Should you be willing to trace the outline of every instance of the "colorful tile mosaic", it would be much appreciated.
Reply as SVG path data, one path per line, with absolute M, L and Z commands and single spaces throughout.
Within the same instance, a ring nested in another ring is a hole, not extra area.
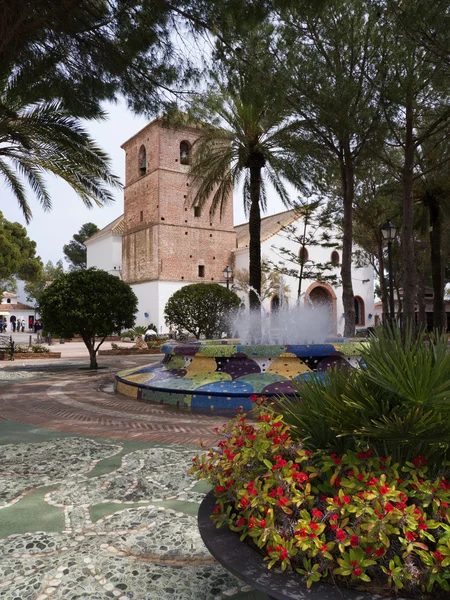
M 199 342 L 185 345 L 167 344 L 162 347 L 165 357 L 160 363 L 121 372 L 116 375 L 115 390 L 140 400 L 165 404 L 202 411 L 218 410 L 230 412 L 240 405 L 246 410 L 253 408 L 250 398 L 253 394 L 263 394 L 270 397 L 276 397 L 282 394 L 292 395 L 296 391 L 292 381 L 317 377 L 322 378 L 321 373 L 334 366 L 358 366 L 357 357 L 347 358 L 331 344 L 264 346 L 220 343 L 216 344 Z

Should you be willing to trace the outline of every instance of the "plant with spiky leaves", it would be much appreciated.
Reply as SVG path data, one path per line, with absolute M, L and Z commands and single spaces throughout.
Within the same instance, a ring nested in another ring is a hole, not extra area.
M 3 77 L 0 81 L 0 175 L 16 197 L 27 223 L 31 221 L 32 213 L 27 198 L 26 182 L 37 197 L 44 210 L 51 210 L 52 202 L 46 185 L 44 175 L 50 173 L 59 177 L 66 181 L 80 197 L 86 206 L 91 207 L 95 204 L 101 206 L 114 200 L 109 187 L 120 187 L 119 179 L 111 173 L 109 157 L 99 148 L 83 126 L 81 120 L 70 115 L 59 101 L 36 100 L 34 92 L 22 89 L 13 78 Z M 95 116 L 102 120 L 106 115 L 98 110 Z M 34 100 L 29 103 L 29 97 Z

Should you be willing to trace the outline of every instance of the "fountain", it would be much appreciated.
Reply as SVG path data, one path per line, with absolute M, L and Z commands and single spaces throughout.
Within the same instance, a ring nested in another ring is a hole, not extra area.
M 276 397 L 281 394 L 292 395 L 295 391 L 293 381 L 306 380 L 313 377 L 323 378 L 323 372 L 334 366 L 357 366 L 357 361 L 344 356 L 329 340 L 330 329 L 329 312 L 323 307 L 315 306 L 305 293 L 292 309 L 282 297 L 279 310 L 269 313 L 263 311 L 259 314 L 240 310 L 230 323 L 230 331 L 239 339 L 205 341 L 181 344 L 169 343 L 161 348 L 165 356 L 161 362 L 120 372 L 116 375 L 115 390 L 141 401 L 158 403 L 198 411 L 215 411 L 228 413 L 241 405 L 246 411 L 252 408 L 251 395 Z M 298 343 L 288 343 L 294 339 Z

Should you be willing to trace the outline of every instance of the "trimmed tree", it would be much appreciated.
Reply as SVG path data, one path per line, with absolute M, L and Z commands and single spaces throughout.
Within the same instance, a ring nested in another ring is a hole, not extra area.
M 240 306 L 240 299 L 235 293 L 217 284 L 206 284 L 200 283 L 185 286 L 173 294 L 169 299 L 165 308 L 165 323 L 193 334 L 198 340 L 202 334 L 207 338 L 213 338 L 221 335 L 223 331 L 227 329 L 230 314 Z
M 121 329 L 130 328 L 134 325 L 138 301 L 130 286 L 115 276 L 103 271 L 92 268 L 85 270 L 77 270 L 60 276 L 43 292 L 40 301 L 40 313 L 47 329 L 60 336 L 71 337 L 75 334 L 80 334 L 89 352 L 90 358 L 90 368 L 97 369 L 97 352 L 107 336 L 120 333 Z

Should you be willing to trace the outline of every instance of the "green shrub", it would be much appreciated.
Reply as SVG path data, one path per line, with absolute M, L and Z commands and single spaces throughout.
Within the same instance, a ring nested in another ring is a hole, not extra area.
M 192 334 L 198 339 L 202 336 L 209 338 L 220 337 L 223 332 L 228 330 L 230 315 L 240 307 L 240 299 L 235 293 L 218 284 L 209 284 L 200 283 L 185 286 L 173 294 L 169 299 L 165 308 L 165 321 L 168 326 L 172 326 L 177 330 L 184 330 Z
M 377 593 L 396 595 L 400 588 L 407 597 L 435 600 L 447 598 L 450 587 L 450 496 L 449 463 L 442 464 L 440 477 L 430 477 L 426 456 L 415 456 L 413 461 L 400 464 L 390 456 L 378 456 L 373 448 L 358 447 L 341 455 L 319 451 L 311 452 L 293 441 L 283 417 L 260 409 L 256 426 L 240 414 L 221 428 L 218 434 L 223 438 L 214 449 L 194 459 L 191 471 L 200 479 L 207 480 L 214 488 L 216 504 L 212 517 L 218 527 L 225 525 L 258 548 L 270 568 L 277 564 L 283 569 L 294 569 L 303 576 L 308 587 L 320 580 Z
M 50 349 L 46 346 L 40 344 L 36 344 L 31 346 L 31 351 L 35 353 L 46 353 L 50 352 Z
M 434 336 L 426 343 L 423 332 L 414 340 L 409 330 L 403 344 L 399 330 L 380 329 L 371 339 L 370 345 L 361 347 L 361 355 L 366 368 L 332 370 L 324 374 L 323 380 L 315 376 L 307 383 L 294 382 L 301 400 L 283 398 L 280 402 L 280 408 L 290 426 L 293 438 L 302 441 L 307 448 L 341 453 L 346 450 L 355 450 L 358 443 L 363 441 L 372 447 L 378 455 L 391 455 L 395 461 L 404 462 L 422 454 L 427 456 L 434 471 L 439 470 L 442 459 L 448 456 L 450 444 L 450 356 L 447 351 L 447 340 L 442 336 Z
M 148 328 L 144 326 L 136 326 L 131 329 L 121 332 L 120 336 L 122 339 L 125 338 L 132 338 L 130 339 L 138 338 L 144 335 Z

